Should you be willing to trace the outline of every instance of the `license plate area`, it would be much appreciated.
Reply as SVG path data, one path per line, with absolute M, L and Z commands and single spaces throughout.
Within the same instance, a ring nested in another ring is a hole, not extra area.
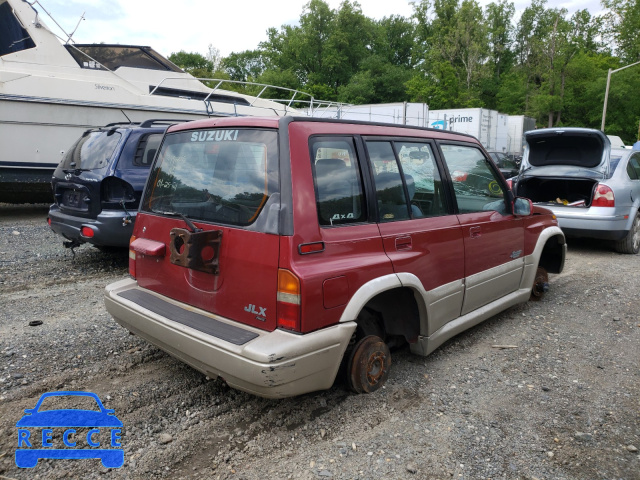
M 78 190 L 73 190 L 69 189 L 64 191 L 62 199 L 62 205 L 65 207 L 74 209 L 79 210 L 87 210 L 87 205 L 84 200 L 86 193 Z

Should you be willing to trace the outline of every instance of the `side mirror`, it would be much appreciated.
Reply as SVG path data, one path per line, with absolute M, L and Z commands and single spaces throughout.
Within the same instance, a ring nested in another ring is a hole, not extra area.
M 519 216 L 529 216 L 533 214 L 533 205 L 530 199 L 520 197 L 516 197 L 513 203 L 513 211 L 514 215 Z

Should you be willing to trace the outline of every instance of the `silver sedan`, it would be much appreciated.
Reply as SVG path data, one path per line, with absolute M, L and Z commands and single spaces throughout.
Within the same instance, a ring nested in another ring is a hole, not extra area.
M 637 254 L 640 250 L 640 151 L 627 149 L 612 149 L 608 138 L 601 131 L 581 128 L 552 128 L 531 131 L 526 134 L 527 145 L 518 177 L 514 178 L 513 189 L 515 195 L 529 198 L 535 203 L 552 210 L 567 237 L 584 237 L 604 239 L 612 241 L 617 251 L 628 254 Z

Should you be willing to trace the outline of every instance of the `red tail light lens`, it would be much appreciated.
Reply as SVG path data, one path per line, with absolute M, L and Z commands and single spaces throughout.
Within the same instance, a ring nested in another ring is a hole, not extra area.
M 87 226 L 83 226 L 82 228 L 81 226 L 81 232 L 80 232 L 83 237 L 91 238 L 94 237 L 94 233 L 93 229 Z
M 277 326 L 284 329 L 296 331 L 301 331 L 300 294 L 300 281 L 292 272 L 282 269 L 278 269 L 277 311 Z
M 595 191 L 591 205 L 593 207 L 615 207 L 615 199 L 613 190 L 609 186 L 602 184 L 596 186 Z
M 456 170 L 451 173 L 452 180 L 458 182 L 464 182 L 466 181 L 468 176 L 468 172 L 460 171 Z
M 513 181 L 511 180 L 506 180 L 507 185 L 510 191 L 511 190 L 513 189 Z

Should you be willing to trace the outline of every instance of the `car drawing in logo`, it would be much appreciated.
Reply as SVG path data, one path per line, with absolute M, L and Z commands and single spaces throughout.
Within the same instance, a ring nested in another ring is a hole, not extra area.
M 86 459 L 99 458 L 105 468 L 120 468 L 124 462 L 124 451 L 121 445 L 121 429 L 123 424 L 115 415 L 115 411 L 104 407 L 96 393 L 76 391 L 48 392 L 42 395 L 33 409 L 26 409 L 25 414 L 16 424 L 18 431 L 18 447 L 15 453 L 15 464 L 21 468 L 34 468 L 40 459 Z M 42 402 L 61 404 L 65 402 L 72 404 L 82 403 L 82 406 L 90 406 L 94 409 L 69 408 L 49 409 Z M 104 448 L 106 443 L 110 448 Z

